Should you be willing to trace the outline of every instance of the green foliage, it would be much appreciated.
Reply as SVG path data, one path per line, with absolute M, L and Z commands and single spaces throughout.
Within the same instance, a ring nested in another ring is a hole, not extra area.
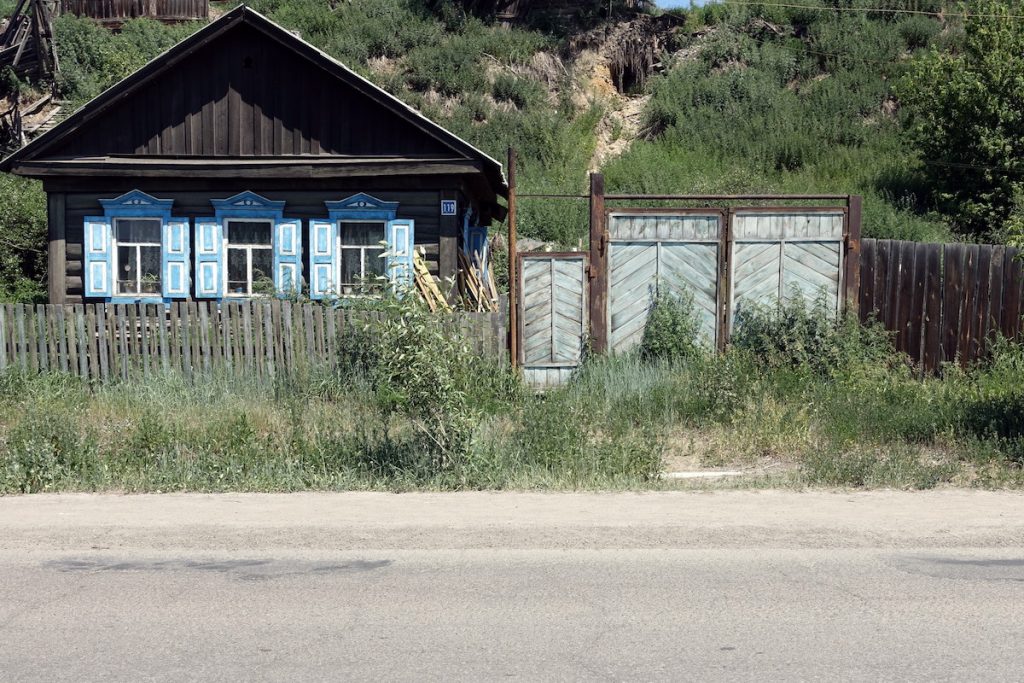
M 65 480 L 88 479 L 88 469 L 97 465 L 90 438 L 79 430 L 73 415 L 65 412 L 48 416 L 39 406 L 30 404 L 25 418 L 19 421 L 9 434 L 4 465 L 0 470 L 0 490 L 16 491 L 22 493 L 33 493 L 60 488 Z
M 871 363 L 884 364 L 891 354 L 887 333 L 882 328 L 874 326 L 862 326 L 855 320 L 848 317 L 837 317 L 822 297 L 809 305 L 799 292 L 794 292 L 787 300 L 775 306 L 744 305 L 737 311 L 734 331 L 731 343 L 737 349 L 748 353 L 767 367 L 805 368 L 816 374 L 827 375 L 858 363 Z
M 463 352 L 457 333 L 439 339 L 431 319 L 396 301 L 382 309 L 402 318 L 379 326 L 381 341 L 359 333 L 347 349 L 353 362 L 341 373 L 317 369 L 287 380 L 213 378 L 195 385 L 176 375 L 157 376 L 97 386 L 58 374 L 34 376 L 10 369 L 0 375 L 0 492 L 79 490 L 143 491 L 465 488 L 635 488 L 651 486 L 666 459 L 693 458 L 708 466 L 784 465 L 791 473 L 775 481 L 794 485 L 923 488 L 945 483 L 980 486 L 1024 486 L 1024 423 L 1024 349 L 1003 341 L 990 362 L 965 370 L 947 367 L 944 378 L 919 378 L 913 368 L 872 333 L 844 323 L 798 321 L 802 333 L 785 333 L 803 343 L 735 345 L 722 355 L 698 354 L 683 363 L 644 359 L 638 354 L 589 360 L 568 385 L 537 395 L 523 391 L 507 371 L 467 355 L 448 359 L 440 354 Z
M 0 174 L 0 267 L 0 301 L 10 302 L 35 303 L 45 300 L 45 279 L 47 263 L 46 244 L 47 224 L 45 195 L 42 190 L 41 183 L 5 174 Z
M 1024 13 L 1022 0 L 979 0 L 960 6 L 967 13 L 963 45 L 953 51 L 932 50 L 918 59 L 899 83 L 898 94 L 909 115 L 909 137 L 924 162 L 924 173 L 932 190 L 932 198 L 944 213 L 950 216 L 957 232 L 985 239 L 1007 238 L 1009 232 L 1020 236 L 1024 206 L 1019 203 L 1024 187 L 1024 27 L 1008 15 Z
M 134 19 L 125 23 L 120 33 L 112 34 L 93 21 L 68 14 L 57 18 L 54 23 L 55 38 L 61 68 L 57 86 L 61 94 L 72 102 L 72 106 L 79 106 L 124 78 L 201 27 L 199 22 L 171 26 L 149 19 Z
M 672 362 L 679 362 L 694 359 L 703 352 L 699 343 L 700 323 L 695 313 L 692 293 L 687 291 L 677 292 L 659 288 L 644 330 L 640 346 L 640 355 L 649 360 L 660 360 Z
M 515 105 L 518 109 L 523 110 L 529 107 L 543 102 L 546 97 L 542 87 L 537 81 L 518 77 L 503 72 L 496 77 L 492 86 L 492 94 L 496 101 L 510 102 Z
M 480 419 L 477 405 L 470 403 L 466 383 L 466 366 L 475 364 L 465 339 L 452 334 L 447 317 L 430 313 L 420 298 L 411 294 L 401 297 L 387 297 L 377 305 L 383 315 L 372 322 L 368 320 L 360 333 L 347 339 L 352 368 L 365 374 L 378 396 L 378 404 L 386 418 L 395 412 L 405 414 L 418 429 L 428 450 L 436 455 L 438 468 L 446 468 L 467 451 L 473 431 Z
M 920 164 L 901 138 L 901 121 L 890 83 L 906 70 L 906 54 L 937 41 L 942 24 L 933 17 L 822 11 L 764 5 L 725 5 L 696 8 L 685 14 L 689 26 L 711 26 L 711 30 L 683 47 L 697 58 L 680 60 L 650 83 L 650 100 L 644 113 L 643 130 L 646 139 L 604 168 L 609 191 L 645 193 L 761 193 L 852 192 L 865 195 L 865 235 L 930 240 L 949 240 L 948 228 L 933 213 L 929 189 L 917 181 Z M 886 5 L 895 9 L 915 9 L 914 3 L 898 1 Z

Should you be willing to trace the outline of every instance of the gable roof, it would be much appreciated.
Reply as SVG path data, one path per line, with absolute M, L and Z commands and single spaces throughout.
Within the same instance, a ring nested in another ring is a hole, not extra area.
M 245 26 L 317 68 L 317 74 L 326 74 L 328 80 L 358 93 L 355 98 L 335 96 L 330 109 L 341 103 L 347 106 L 363 106 L 371 118 L 390 124 L 392 133 L 398 124 L 408 131 L 406 146 L 413 152 L 404 156 L 440 162 L 462 161 L 461 168 L 475 167 L 484 175 L 495 194 L 507 196 L 507 187 L 501 163 L 442 127 L 320 50 L 245 5 L 240 5 L 200 30 L 93 99 L 68 118 L 0 163 L 0 170 L 9 171 L 19 166 L 18 172 L 31 176 L 31 168 L 44 164 L 48 158 L 55 164 L 68 157 L 93 161 L 93 173 L 103 173 L 94 166 L 104 154 L 115 158 L 107 159 L 112 169 L 130 167 L 132 156 L 152 158 L 153 154 L 142 152 L 128 153 L 123 149 L 95 150 L 99 143 L 114 147 L 112 142 L 83 142 L 89 136 L 79 134 L 101 125 L 105 117 L 114 117 L 133 96 L 155 87 L 158 80 L 174 78 L 175 70 L 198 52 L 207 48 L 213 49 L 232 32 Z M 296 143 L 296 155 L 278 154 L 297 162 L 300 155 L 305 163 L 360 164 L 377 155 L 336 147 L 311 156 Z M 270 159 L 270 154 L 229 154 L 219 149 L 214 158 L 251 163 Z M 192 88 L 180 86 L 159 90 L 159 98 L 191 97 Z M 292 116 L 309 120 L 308 112 L 297 113 L 297 109 L 313 107 L 308 101 L 292 105 Z M 399 156 L 392 150 L 386 150 L 380 157 Z M 335 121 L 328 120 L 322 127 L 330 131 Z M 385 131 L 380 140 L 391 140 L 394 136 Z M 188 166 L 188 160 L 179 160 L 182 166 Z M 309 87 L 310 92 L 320 92 L 318 88 Z M 289 88 L 301 87 L 288 83 Z

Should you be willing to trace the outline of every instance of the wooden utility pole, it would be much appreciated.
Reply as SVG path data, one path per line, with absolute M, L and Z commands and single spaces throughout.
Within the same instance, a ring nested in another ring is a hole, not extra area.
M 517 253 L 516 196 L 516 151 L 510 147 L 508 151 L 508 184 L 509 188 L 508 199 L 508 319 L 509 349 L 511 364 L 513 368 L 518 367 L 519 342 L 518 329 L 518 288 Z

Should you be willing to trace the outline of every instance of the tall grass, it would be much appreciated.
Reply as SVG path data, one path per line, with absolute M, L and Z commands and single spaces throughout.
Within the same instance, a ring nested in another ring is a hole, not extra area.
M 173 374 L 96 387 L 61 375 L 29 376 L 10 370 L 0 376 L 0 491 L 9 493 L 66 490 L 166 491 L 407 489 L 640 488 L 659 486 L 658 472 L 681 461 L 711 467 L 775 468 L 790 485 L 921 488 L 939 485 L 1024 486 L 1024 348 L 1001 342 L 988 363 L 966 370 L 948 366 L 943 377 L 919 379 L 915 369 L 893 351 L 884 332 L 828 317 L 822 310 L 794 302 L 781 308 L 749 310 L 730 350 L 718 356 L 687 348 L 679 354 L 590 358 L 567 386 L 538 395 L 527 390 L 505 369 L 457 351 L 460 339 L 439 336 L 426 315 L 398 303 L 398 318 L 353 344 L 339 368 L 314 368 L 302 376 L 268 382 L 213 377 L 192 384 Z M 672 329 L 692 338 L 692 325 L 660 325 L 661 349 Z

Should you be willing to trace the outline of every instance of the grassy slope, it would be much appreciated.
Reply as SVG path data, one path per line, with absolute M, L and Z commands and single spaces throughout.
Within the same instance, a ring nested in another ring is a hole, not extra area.
M 665 75 L 653 81 L 645 122 L 650 140 L 640 143 L 605 169 L 610 187 L 627 191 L 858 193 L 866 195 L 865 233 L 870 236 L 922 240 L 947 240 L 950 234 L 941 220 L 924 215 L 915 181 L 916 162 L 901 139 L 898 108 L 889 87 L 915 52 L 948 39 L 938 21 L 930 18 L 735 6 L 717 6 L 687 13 L 686 31 L 694 36 L 683 49 L 689 58 L 675 61 Z
M 647 136 L 604 167 L 611 190 L 669 192 L 859 192 L 866 196 L 866 233 L 872 236 L 932 240 L 949 239 L 947 228 L 920 205 L 913 158 L 900 140 L 898 115 L 889 97 L 889 85 L 915 50 L 951 39 L 932 18 L 715 6 L 681 13 L 685 20 L 676 39 L 683 51 L 665 57 L 671 68 L 648 84 L 651 97 L 644 114 Z M 321 0 L 255 0 L 254 7 L 346 63 L 497 158 L 511 145 L 519 150 L 521 192 L 583 192 L 604 110 L 616 104 L 588 90 L 587 75 L 572 72 L 571 57 L 563 68 L 564 40 L 536 30 L 501 28 L 455 12 L 426 10 L 424 0 L 383 0 L 340 4 L 330 11 Z M 64 96 L 79 105 L 198 28 L 197 24 L 169 28 L 146 20 L 132 21 L 115 37 L 86 21 L 63 16 L 57 26 Z M 567 245 L 577 245 L 587 232 L 585 203 L 523 201 L 520 213 L 521 234 Z M 4 187 L 40 195 L 38 184 L 5 183 Z M 18 216 L 3 216 L 3 231 L 19 224 Z M 905 0 L 921 8 L 932 0 Z

